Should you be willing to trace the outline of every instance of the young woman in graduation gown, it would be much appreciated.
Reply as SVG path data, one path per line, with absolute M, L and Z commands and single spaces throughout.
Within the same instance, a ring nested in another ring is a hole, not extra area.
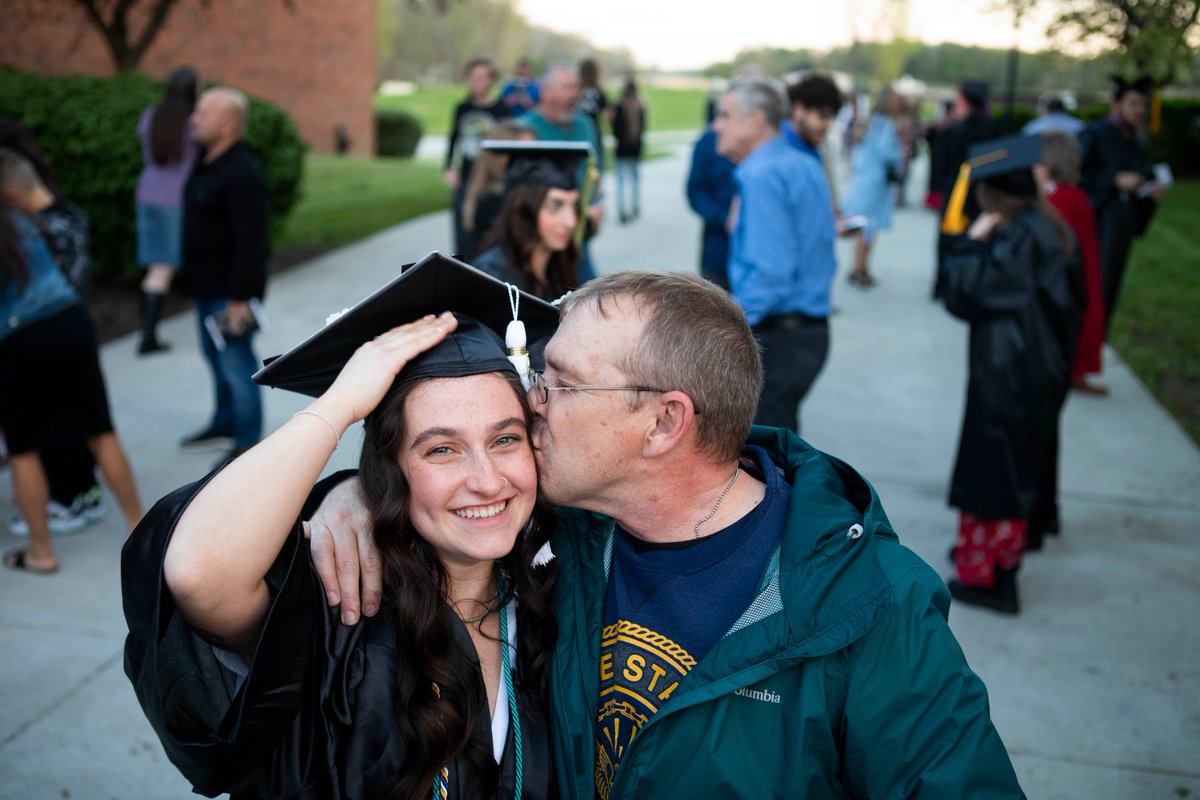
M 325 393 L 252 450 L 205 479 L 165 497 L 146 517 L 123 552 L 124 604 L 131 631 L 126 645 L 126 671 L 169 756 L 198 792 L 209 796 L 315 798 L 545 798 L 554 793 L 545 708 L 546 661 L 555 633 L 547 606 L 551 570 L 531 563 L 549 534 L 550 520 L 537 500 L 536 470 L 528 436 L 529 410 L 515 370 L 505 368 L 503 343 L 488 330 L 496 356 L 472 360 L 462 353 L 478 353 L 479 322 L 446 314 L 400 326 L 360 346 Z M 366 418 L 359 476 L 386 574 L 384 603 L 377 618 L 352 627 L 339 624 L 336 609 L 328 609 L 299 521 L 303 502 L 348 425 Z
M 1024 551 L 1030 516 L 1046 470 L 1055 469 L 1059 414 L 1074 358 L 1083 305 L 1083 280 L 1073 236 L 1056 212 L 1041 203 L 1029 163 L 981 180 L 976 191 L 983 210 L 964 237 L 952 245 L 946 264 L 943 298 L 949 312 L 970 324 L 967 398 L 949 500 L 961 512 L 955 549 L 956 578 L 948 582 L 951 594 L 961 602 L 987 606 L 1008 613 L 1017 613 L 1016 573 Z
M 578 268 L 582 255 L 576 239 L 581 193 L 578 188 L 578 172 L 583 154 L 577 148 L 565 149 L 562 142 L 538 142 L 524 143 L 498 142 L 491 146 L 485 143 L 485 151 L 508 155 L 504 198 L 499 215 L 484 241 L 483 250 L 471 263 L 478 269 L 545 300 L 554 300 L 579 285 Z

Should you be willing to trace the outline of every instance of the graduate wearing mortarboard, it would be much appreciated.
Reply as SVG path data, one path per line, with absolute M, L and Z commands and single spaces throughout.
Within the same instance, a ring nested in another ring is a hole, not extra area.
M 546 300 L 555 299 L 580 285 L 577 270 L 581 257 L 581 247 L 585 218 L 578 211 L 588 203 L 591 186 L 590 168 L 584 170 L 583 186 L 580 182 L 580 160 L 590 158 L 590 145 L 579 142 L 537 141 L 529 142 L 490 141 L 482 143 L 484 151 L 506 156 L 509 160 L 505 176 L 505 195 L 499 215 L 491 231 L 485 234 L 481 253 L 472 262 L 480 270 Z
M 557 322 L 556 309 L 455 261 L 434 254 L 259 372 L 256 381 L 314 396 L 315 400 L 253 449 L 196 484 L 179 489 L 159 502 L 133 533 L 122 554 L 124 605 L 130 632 L 126 645 L 126 671 L 169 757 L 199 794 L 235 797 L 412 798 L 550 797 L 556 793 L 546 719 L 546 656 L 553 638 L 548 597 L 553 573 L 534 558 L 549 537 L 552 517 L 537 497 L 537 476 L 528 434 L 527 382 L 533 379 L 527 345 L 549 336 Z M 384 600 L 377 616 L 352 627 L 340 624 L 337 609 L 328 607 L 299 521 L 308 494 L 351 423 L 365 419 L 359 484 L 384 566 Z
M 1113 96 L 1108 117 L 1090 124 L 1080 135 L 1082 161 L 1080 185 L 1087 193 L 1095 212 L 1100 240 L 1101 271 L 1107 322 L 1111 323 L 1133 237 L 1142 235 L 1165 191 L 1161 186 L 1145 194 L 1141 189 L 1154 175 L 1142 129 L 1153 84 L 1147 77 L 1130 82 L 1119 76 L 1113 76 Z
M 982 209 L 964 236 L 957 238 L 947 252 L 942 293 L 948 312 L 970 324 L 967 398 L 948 503 L 960 511 L 955 553 L 956 577 L 948 582 L 955 599 L 1009 613 L 1018 612 L 1016 577 L 1041 491 L 1056 492 L 1057 449 L 1058 420 L 1076 350 L 1085 296 L 1083 273 L 1072 234 L 1061 218 L 1041 204 L 1032 168 L 1040 159 L 1041 139 L 1017 136 L 980 143 L 971 149 L 967 165 Z

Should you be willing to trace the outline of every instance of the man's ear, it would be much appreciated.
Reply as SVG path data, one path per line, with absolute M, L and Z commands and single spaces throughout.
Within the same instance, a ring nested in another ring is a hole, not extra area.
M 665 455 L 681 445 L 691 434 L 695 426 L 695 407 L 690 397 L 682 391 L 674 390 L 661 394 L 652 408 L 653 415 L 649 421 L 650 426 L 646 438 L 642 454 L 647 457 L 655 457 Z

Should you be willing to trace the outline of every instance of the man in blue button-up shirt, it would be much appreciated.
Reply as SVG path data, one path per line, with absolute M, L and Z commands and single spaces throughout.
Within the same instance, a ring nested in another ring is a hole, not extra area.
M 731 290 L 762 344 L 766 380 L 754 422 L 798 431 L 798 406 L 825 362 L 829 344 L 827 318 L 830 308 L 830 285 L 836 269 L 834 250 L 835 220 L 827 181 L 819 160 L 790 146 L 779 134 L 785 107 L 784 94 L 772 80 L 754 79 L 736 82 L 720 100 L 714 125 L 718 152 L 737 164 L 738 207 L 733 216 L 729 266 Z

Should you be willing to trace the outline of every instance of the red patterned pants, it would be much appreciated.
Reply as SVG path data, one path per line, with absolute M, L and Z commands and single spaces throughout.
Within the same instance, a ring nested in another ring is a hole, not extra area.
M 958 580 L 967 585 L 990 587 L 994 584 L 996 568 L 1013 569 L 1019 566 L 1025 547 L 1028 523 L 1025 519 L 984 520 L 967 513 L 960 513 L 956 546 L 956 568 Z

